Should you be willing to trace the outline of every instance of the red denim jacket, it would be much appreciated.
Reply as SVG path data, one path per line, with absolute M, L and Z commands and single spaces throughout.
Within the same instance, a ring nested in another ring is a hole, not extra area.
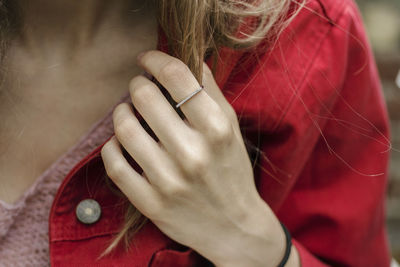
M 388 146 L 388 118 L 374 61 L 357 8 L 351 0 L 310 0 L 305 7 L 284 31 L 277 42 L 266 51 L 257 54 L 222 48 L 218 62 L 218 74 L 216 78 L 219 86 L 238 114 L 244 139 L 260 149 L 249 150 L 250 157 L 256 161 L 254 172 L 259 193 L 290 231 L 300 255 L 302 266 L 308 267 L 333 266 L 389 266 L 389 252 L 385 226 L 385 192 L 387 180 Z M 104 178 L 105 173 L 98 147 L 70 172 L 59 189 L 52 206 L 49 222 L 49 233 L 50 257 L 52 266 L 206 266 L 206 261 L 194 251 L 176 243 L 163 234 L 149 221 L 135 237 L 130 250 L 126 252 L 123 246 L 104 258 L 96 260 L 122 225 L 126 201 L 111 190 Z M 87 198 L 93 198 L 101 205 L 102 215 L 99 221 L 90 225 L 81 224 L 75 216 L 75 208 L 80 201 Z M 159 49 L 167 52 L 165 36 L 159 31 Z M 212 66 L 209 58 L 206 63 Z

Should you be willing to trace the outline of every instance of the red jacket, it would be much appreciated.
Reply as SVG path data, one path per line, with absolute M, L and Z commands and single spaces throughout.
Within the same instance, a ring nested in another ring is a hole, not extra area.
M 310 0 L 307 5 L 283 33 L 272 48 L 256 55 L 224 48 L 220 50 L 219 68 L 217 82 L 226 97 L 236 110 L 246 142 L 251 143 L 260 148 L 262 154 L 250 150 L 251 157 L 257 161 L 255 168 L 256 183 L 260 194 L 291 232 L 294 244 L 299 251 L 302 265 L 306 267 L 333 266 L 389 266 L 389 251 L 385 227 L 384 204 L 387 179 L 388 147 L 388 119 L 375 65 L 357 8 L 351 0 Z M 135 236 L 131 250 L 126 253 L 122 246 L 109 256 L 96 260 L 123 222 L 125 201 L 110 190 L 104 179 L 105 173 L 99 151 L 99 147 L 78 164 L 66 177 L 55 198 L 50 215 L 50 257 L 52 266 L 184 266 L 205 265 L 204 260 L 192 250 L 177 244 L 162 233 L 150 222 Z M 91 225 L 82 224 L 76 219 L 75 210 L 78 203 L 85 198 L 93 198 L 101 205 L 102 215 L 99 221 Z M 165 36 L 159 31 L 159 50 L 166 51 Z M 212 62 L 208 58 L 207 63 L 211 66 Z

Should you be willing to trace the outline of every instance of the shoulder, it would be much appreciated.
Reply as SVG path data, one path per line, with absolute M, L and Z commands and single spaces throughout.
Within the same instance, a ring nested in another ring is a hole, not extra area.
M 363 27 L 362 19 L 359 11 L 357 5 L 354 0 L 304 0 L 304 2 L 295 0 L 291 4 L 293 10 L 299 10 L 298 14 L 294 18 L 291 22 L 288 27 L 289 30 L 297 29 L 297 31 L 300 27 L 303 32 L 315 32 L 315 30 L 323 28 L 326 29 L 338 28 L 347 29 L 349 24 L 359 24 Z M 306 27 L 308 26 L 314 26 L 312 27 Z
M 222 76 L 219 85 L 228 100 L 240 114 L 251 116 L 263 113 L 268 124 L 263 128 L 273 131 L 287 121 L 294 114 L 292 123 L 298 124 L 298 117 L 311 112 L 321 115 L 322 107 L 331 107 L 336 100 L 338 92 L 344 88 L 343 84 L 348 82 L 349 77 L 356 78 L 349 74 L 361 69 L 366 62 L 374 63 L 357 5 L 351 0 L 307 0 L 305 4 L 294 18 L 275 41 L 266 40 L 260 44 L 261 49 L 249 52 L 222 50 L 219 62 L 221 66 L 218 75 Z M 247 103 L 252 103 L 260 108 L 250 107 Z M 363 74 L 368 75 L 368 69 L 364 68 Z M 362 91 L 362 86 L 357 89 Z
M 340 18 L 344 16 L 351 16 L 351 13 L 358 13 L 357 3 L 353 0 L 306 0 L 305 4 L 306 8 L 311 8 L 318 12 L 319 14 L 332 22 L 337 23 Z M 298 1 L 294 1 L 295 4 Z

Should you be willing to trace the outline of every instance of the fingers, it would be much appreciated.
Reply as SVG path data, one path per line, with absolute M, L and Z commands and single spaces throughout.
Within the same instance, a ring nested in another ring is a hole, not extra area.
M 224 112 L 232 122 L 236 123 L 237 121 L 237 116 L 235 110 L 227 100 L 222 92 L 219 87 L 213 76 L 212 72 L 209 68 L 207 64 L 203 61 L 203 76 L 202 80 L 203 80 L 204 89 L 211 98 L 221 107 Z
M 169 103 L 156 85 L 145 77 L 140 75 L 132 79 L 130 85 L 130 92 L 133 104 L 159 139 L 167 151 L 168 151 L 173 155 L 177 153 L 182 145 L 182 141 L 186 139 L 191 135 L 193 131 L 179 116 L 173 107 Z
M 118 140 L 114 136 L 104 145 L 101 151 L 101 154 L 107 174 L 116 184 L 132 203 L 145 215 L 154 213 L 157 209 L 157 200 L 158 196 L 147 180 L 134 170 L 123 156 Z
M 161 188 L 165 186 L 165 184 L 169 182 L 169 178 L 173 176 L 174 166 L 167 153 L 143 128 L 133 113 L 130 107 L 126 102 L 116 107 L 113 114 L 113 119 L 116 136 L 118 140 L 132 157 L 140 166 L 146 174 L 151 184 Z
M 138 60 L 138 64 L 144 68 L 147 72 L 151 74 L 165 87 L 176 102 L 180 102 L 200 87 L 200 85 L 195 78 L 187 66 L 179 60 L 167 54 L 157 50 L 152 50 L 144 53 Z M 198 130 L 206 133 L 209 127 L 214 128 L 221 126 L 224 127 L 225 114 L 219 105 L 207 94 L 205 90 L 202 90 L 181 106 L 182 111 L 191 125 Z

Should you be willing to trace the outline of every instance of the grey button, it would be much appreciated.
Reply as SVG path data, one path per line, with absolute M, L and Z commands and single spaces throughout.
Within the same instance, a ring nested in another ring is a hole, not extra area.
M 98 221 L 101 215 L 101 208 L 97 201 L 96 201 L 92 199 L 84 199 L 86 200 L 82 200 L 77 206 L 76 209 L 76 213 L 77 219 L 81 222 L 85 224 L 92 224 Z

